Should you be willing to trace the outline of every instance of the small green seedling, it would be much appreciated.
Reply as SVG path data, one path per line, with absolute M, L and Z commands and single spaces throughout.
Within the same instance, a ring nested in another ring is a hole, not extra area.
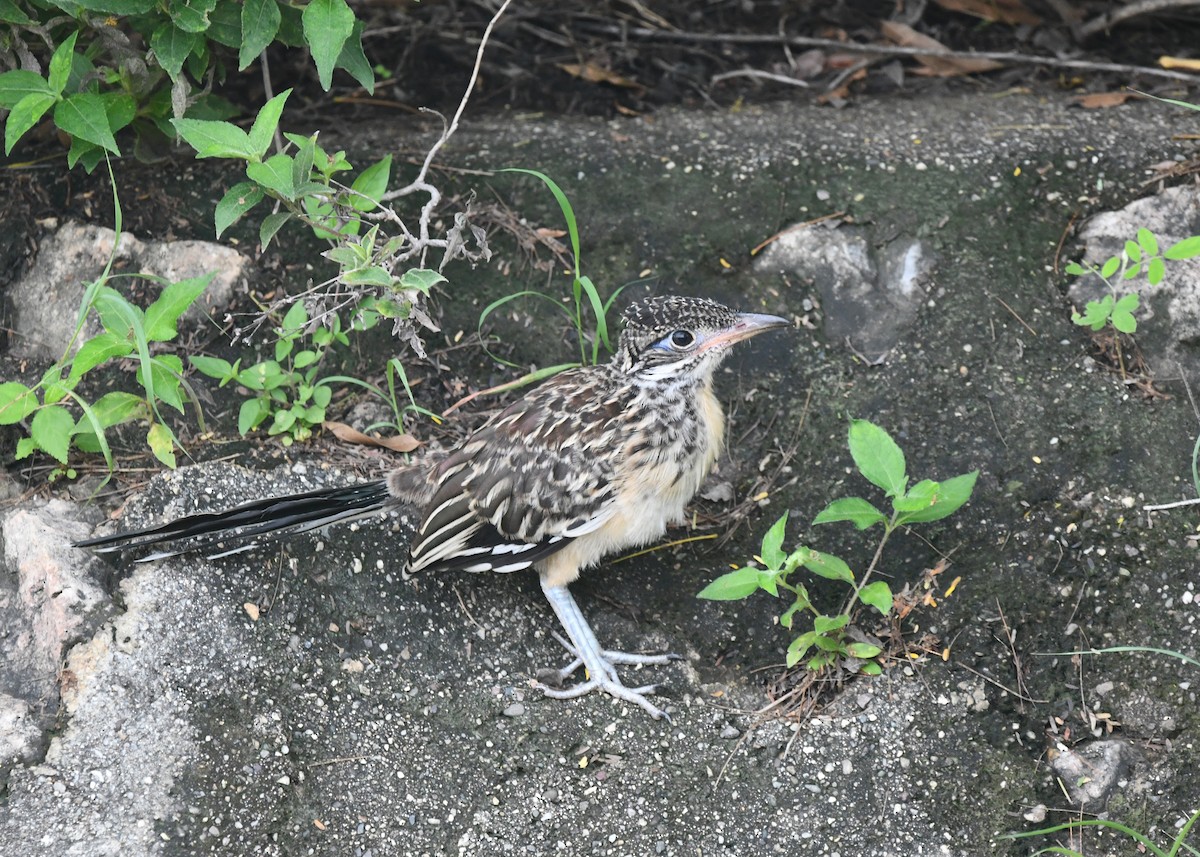
M 893 609 L 893 593 L 885 581 L 870 582 L 886 543 L 896 528 L 943 519 L 961 507 L 971 496 L 978 474 L 978 470 L 940 482 L 922 480 L 910 486 L 903 453 L 886 431 L 866 420 L 852 420 L 849 430 L 849 449 L 859 471 L 868 481 L 882 489 L 891 501 L 892 513 L 887 515 L 865 499 L 853 496 L 832 501 L 814 520 L 814 524 L 849 521 L 862 531 L 881 524 L 884 529 L 870 566 L 858 577 L 845 561 L 836 556 L 802 545 L 788 554 L 783 547 L 788 515 L 783 515 L 763 537 L 761 553 L 753 563 L 717 578 L 697 595 L 710 600 L 740 600 L 761 589 L 778 598 L 781 590 L 792 594 L 793 602 L 779 617 L 780 625 L 794 631 L 798 615 L 811 614 L 812 626 L 795 637 L 787 649 L 787 665 L 792 668 L 805 658 L 808 670 L 819 670 L 844 660 L 863 661 L 859 668 L 867 674 L 878 675 L 882 668 L 871 660 L 882 652 L 878 645 L 847 639 L 860 603 L 887 617 Z M 827 615 L 814 606 L 806 584 L 789 578 L 801 567 L 819 577 L 844 583 L 852 590 L 840 612 Z

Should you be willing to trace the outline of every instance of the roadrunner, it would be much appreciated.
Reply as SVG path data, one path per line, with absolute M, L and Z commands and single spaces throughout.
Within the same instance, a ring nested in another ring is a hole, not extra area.
M 245 542 L 270 533 L 306 531 L 407 503 L 420 508 L 422 518 L 409 547 L 408 571 L 512 572 L 535 568 L 543 591 L 566 633 L 573 661 L 557 673 L 559 687 L 539 685 L 547 696 L 565 700 L 597 689 L 640 706 L 657 719 L 666 714 L 646 698 L 657 686 L 626 687 L 618 677 L 617 664 L 666 664 L 678 655 L 641 655 L 603 649 L 567 588 L 581 573 L 615 551 L 647 544 L 663 535 L 669 523 L 683 521 L 685 508 L 714 464 L 723 443 L 725 416 L 711 388 L 714 372 L 732 345 L 766 330 L 791 326 L 783 317 L 733 311 L 709 299 L 666 297 L 637 301 L 624 314 L 625 325 L 610 363 L 565 371 L 509 406 L 442 457 L 397 469 L 378 482 L 256 501 L 222 513 L 193 515 L 154 528 L 99 537 L 78 544 L 105 552 L 168 545 L 144 560 Z M 587 669 L 584 682 L 565 688 L 561 685 L 581 665 Z

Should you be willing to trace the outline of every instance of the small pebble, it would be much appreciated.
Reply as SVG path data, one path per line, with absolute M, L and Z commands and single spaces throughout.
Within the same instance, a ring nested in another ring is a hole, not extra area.
M 506 707 L 502 712 L 504 716 L 511 717 L 517 717 L 523 715 L 525 712 L 525 708 L 523 704 L 519 702 L 515 702 Z
M 727 724 L 721 731 L 719 736 L 721 739 L 730 740 L 739 738 L 741 736 L 741 732 L 736 727 Z

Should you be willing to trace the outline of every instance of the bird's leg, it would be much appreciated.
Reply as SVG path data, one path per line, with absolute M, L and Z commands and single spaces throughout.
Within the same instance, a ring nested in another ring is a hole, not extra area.
M 671 655 L 649 656 L 602 650 L 589 624 L 565 586 L 550 586 L 543 583 L 542 589 L 571 642 L 566 647 L 576 658 L 561 674 L 564 678 L 581 664 L 587 668 L 588 680 L 571 688 L 560 690 L 541 685 L 541 689 L 549 697 L 563 699 L 576 697 L 598 689 L 620 699 L 638 704 L 656 719 L 669 718 L 667 714 L 649 701 L 645 695 L 655 693 L 656 685 L 632 688 L 623 685 L 616 672 L 615 664 L 666 663 L 679 657 Z

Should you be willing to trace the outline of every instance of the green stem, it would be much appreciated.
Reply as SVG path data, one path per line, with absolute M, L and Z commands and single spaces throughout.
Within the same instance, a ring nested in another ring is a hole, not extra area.
M 885 531 L 877 547 L 874 555 L 868 567 L 840 612 L 847 615 L 858 599 L 859 594 L 869 581 L 880 559 L 883 549 L 889 538 L 896 528 L 899 512 L 894 511 L 891 520 L 885 523 Z

